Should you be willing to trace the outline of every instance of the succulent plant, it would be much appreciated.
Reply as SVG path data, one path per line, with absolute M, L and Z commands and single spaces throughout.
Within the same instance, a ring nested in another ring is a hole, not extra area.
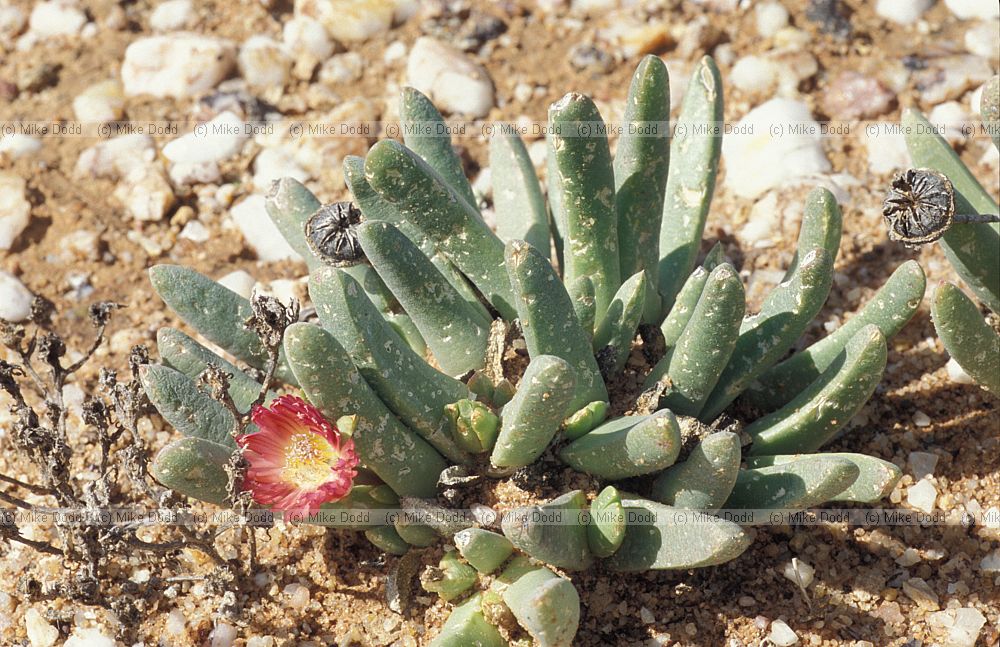
M 315 254 L 304 232 L 322 205 L 304 186 L 291 179 L 277 181 L 266 203 L 272 219 L 310 266 L 309 292 L 319 319 L 288 326 L 276 376 L 303 395 L 331 421 L 350 415 L 361 478 L 347 496 L 322 508 L 411 509 L 471 475 L 499 479 L 549 470 L 559 461 L 603 486 L 589 493 L 577 489 L 504 515 L 500 535 L 486 528 L 427 523 L 360 526 L 372 542 L 392 554 L 448 537 L 457 549 L 423 574 L 424 587 L 458 603 L 435 645 L 500 644 L 529 635 L 542 645 L 570 645 L 579 622 L 579 598 L 570 581 L 553 571 L 588 569 L 599 561 L 612 570 L 687 569 L 730 561 L 746 549 L 751 538 L 741 526 L 720 516 L 705 524 L 672 513 L 682 510 L 805 508 L 830 500 L 873 502 L 890 492 L 901 473 L 892 463 L 854 453 L 812 454 L 840 432 L 872 394 L 886 364 L 886 341 L 912 317 L 924 293 L 924 276 L 916 262 L 903 264 L 869 304 L 832 335 L 789 355 L 828 297 L 843 223 L 833 195 L 819 188 L 808 196 L 794 260 L 784 280 L 749 317 L 740 276 L 717 246 L 696 266 L 719 159 L 722 85 L 714 62 L 706 56 L 697 65 L 679 116 L 687 135 L 670 138 L 666 68 L 657 57 L 646 57 L 635 72 L 628 97 L 625 128 L 613 158 L 595 103 L 572 93 L 550 107 L 548 205 L 521 139 L 500 134 L 490 144 L 497 234 L 486 224 L 448 138 L 411 136 L 410 122 L 441 123 L 442 117 L 421 93 L 406 89 L 401 108 L 406 142 L 379 141 L 364 158 L 345 159 L 345 177 L 364 222 L 352 227 L 367 260 L 352 264 Z M 175 329 L 158 335 L 163 364 L 144 373 L 151 400 L 186 437 L 162 449 L 155 470 L 164 484 L 195 498 L 219 503 L 232 421 L 194 382 L 211 363 L 229 372 L 232 398 L 238 408 L 253 400 L 262 387 L 251 376 Z M 188 268 L 160 266 L 151 270 L 152 283 L 165 302 L 199 333 L 251 367 L 263 368 L 262 344 L 242 327 L 252 304 Z M 740 411 L 764 411 L 739 436 L 718 418 L 740 397 Z M 470 594 L 479 575 L 497 575 L 484 590 Z M 622 388 L 625 374 L 647 380 L 641 388 Z
M 910 156 L 919 172 L 936 173 L 943 177 L 951 202 L 950 209 L 955 221 L 935 238 L 961 279 L 966 283 L 976 298 L 996 315 L 1000 315 L 1000 271 L 997 260 L 1000 247 L 1000 224 L 997 217 L 998 205 L 976 179 L 947 142 L 921 114 L 911 109 L 903 113 L 904 134 Z M 977 382 L 995 395 L 1000 396 L 1000 333 L 986 321 L 974 301 L 954 284 L 945 282 L 935 289 L 931 305 L 932 316 L 937 333 L 951 357 Z M 987 85 L 983 93 L 981 108 L 984 127 L 991 135 L 994 146 L 1000 147 L 1000 77 L 994 77 Z

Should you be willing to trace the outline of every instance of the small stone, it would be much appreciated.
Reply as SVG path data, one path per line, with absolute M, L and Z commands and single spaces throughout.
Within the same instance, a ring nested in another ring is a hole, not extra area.
M 614 65 L 614 58 L 609 54 L 600 48 L 582 43 L 578 43 L 569 51 L 569 61 L 571 66 L 578 70 L 589 70 L 599 74 L 609 72 Z
M 652 611 L 643 605 L 640 609 L 640 619 L 643 624 L 651 624 L 655 623 L 655 617 Z
M 809 0 L 805 13 L 807 19 L 817 24 L 821 32 L 832 36 L 838 39 L 845 40 L 851 36 L 852 28 L 850 20 L 841 0 Z
M 0 318 L 12 322 L 20 322 L 26 320 L 30 314 L 33 295 L 16 277 L 0 269 Z
M 753 606 L 757 603 L 756 599 L 751 596 L 744 595 L 739 597 L 738 602 L 739 606 L 744 607 L 749 607 Z
M 0 45 L 7 43 L 11 43 L 13 39 L 22 33 L 26 26 L 28 21 L 27 16 L 20 7 L 4 5 L 0 7 Z
M 19 133 L 14 133 L 6 136 L 0 136 L 0 154 L 8 159 L 13 160 L 31 156 L 41 150 L 42 146 L 42 142 L 37 138 Z
M 997 549 L 982 558 L 979 565 L 980 569 L 986 572 L 995 573 L 1000 572 L 1000 549 Z
M 988 61 L 978 56 L 970 55 L 953 55 L 928 59 L 925 67 L 913 73 L 913 83 L 920 94 L 921 101 L 929 105 L 936 105 L 945 101 L 960 99 L 964 93 L 985 83 L 993 74 Z
M 513 100 L 519 103 L 526 103 L 532 99 L 534 87 L 528 83 L 520 82 L 515 87 L 513 91 Z
M 69 233 L 60 239 L 59 246 L 61 251 L 60 257 L 67 261 L 95 261 L 99 259 L 100 245 L 100 238 L 96 232 L 88 230 L 77 230 Z
M 319 81 L 326 84 L 339 84 L 353 83 L 361 78 L 364 67 L 364 58 L 356 52 L 348 52 L 343 54 L 334 55 L 322 63 L 318 76 Z
M 918 427 L 928 427 L 932 422 L 929 416 L 925 413 L 919 410 L 917 410 L 913 415 L 912 419 L 914 424 Z
M 933 611 L 939 609 L 939 599 L 937 595 L 923 578 L 912 577 L 902 583 L 902 591 L 919 606 L 922 608 Z
M 614 8 L 618 4 L 617 0 L 571 0 L 570 5 L 570 10 L 577 13 L 588 14 Z
M 151 258 L 157 258 L 165 252 L 164 245 L 150 237 L 143 234 L 138 230 L 131 230 L 126 233 L 126 239 L 131 242 L 137 245 Z M 127 348 L 123 349 L 127 351 Z
M 627 15 L 616 15 L 616 19 L 609 20 L 610 26 L 598 31 L 597 36 L 602 42 L 607 43 L 616 49 L 625 58 L 631 58 L 660 50 L 670 42 L 669 32 L 667 23 L 656 20 L 640 20 Z
M 162 155 L 174 164 L 203 164 L 212 162 L 219 163 L 237 155 L 242 149 L 248 137 L 245 131 L 243 121 L 231 111 L 225 111 L 210 121 L 196 127 L 194 132 L 182 136 L 167 143 L 163 148 Z
M 16 99 L 20 92 L 18 85 L 4 79 L 0 79 L 0 101 L 11 102 Z
M 36 3 L 33 8 L 29 20 L 29 28 L 31 33 L 41 38 L 48 38 L 60 36 L 74 36 L 80 33 L 81 29 L 87 22 L 86 14 L 81 10 L 73 0 L 51 0 Z
M 121 72 L 125 93 L 130 96 L 146 94 L 158 97 L 184 98 L 201 94 L 213 88 L 229 74 L 235 63 L 235 46 L 230 41 L 182 32 L 139 39 L 131 43 L 126 50 Z
M 221 171 L 217 162 L 204 162 L 202 163 L 179 163 L 171 164 L 168 172 L 170 180 L 176 187 L 192 187 L 201 184 L 214 184 L 221 181 Z
M 150 27 L 156 32 L 167 32 L 180 30 L 189 27 L 193 24 L 195 16 L 191 0 L 167 0 L 157 5 L 150 16 Z
M 737 234 L 742 241 L 757 249 L 764 249 L 774 246 L 774 235 L 781 230 L 781 213 L 778 209 L 778 192 L 770 191 L 750 208 L 750 216 Z M 762 278 L 769 277 L 768 270 L 756 270 L 753 275 L 758 275 Z
M 331 37 L 341 42 L 354 42 L 363 41 L 388 30 L 391 26 L 400 4 L 399 0 L 296 0 L 294 6 L 295 16 L 305 16 L 315 19 L 323 25 Z
M 1000 17 L 1000 5 L 990 0 L 945 0 L 945 4 L 950 11 L 957 17 L 961 19 L 971 19 L 976 18 L 984 20 L 994 19 Z
M 116 647 L 117 643 L 113 637 L 108 635 L 102 628 L 85 628 L 77 627 L 64 644 L 64 647 Z
M 930 123 L 943 127 L 943 136 L 950 144 L 956 144 L 967 139 L 966 130 L 972 127 L 973 118 L 962 104 L 957 101 L 948 101 L 934 107 L 928 116 Z
M 870 119 L 886 113 L 891 107 L 894 95 L 877 80 L 854 71 L 847 70 L 839 73 L 829 85 L 823 95 L 822 106 L 824 112 L 833 119 L 844 120 Z
M 210 237 L 210 231 L 204 224 L 197 220 L 193 220 L 185 224 L 179 235 L 180 238 L 188 239 L 196 243 L 203 243 L 208 241 Z
M 133 219 L 140 221 L 160 221 L 173 206 L 176 199 L 172 187 L 159 165 L 146 165 L 132 167 L 124 176 L 114 191 L 114 195 L 125 207 Z
M 44 61 L 39 62 L 35 61 L 22 69 L 17 78 L 17 86 L 21 92 L 28 93 L 39 92 L 50 86 L 55 86 L 58 82 L 61 65 L 57 63 L 52 63 Z
M 907 489 L 907 501 L 910 506 L 929 514 L 933 512 L 938 492 L 932 483 L 927 479 L 923 479 Z
M 406 56 L 407 50 L 406 44 L 398 40 L 389 44 L 385 49 L 383 53 L 383 60 L 387 63 L 392 63 L 396 61 L 401 60 Z
M 77 176 L 115 179 L 125 174 L 135 167 L 148 165 L 153 162 L 156 152 L 153 140 L 147 135 L 132 134 L 123 136 L 100 142 L 84 150 L 79 157 L 74 171 Z
M 797 586 L 807 589 L 814 579 L 815 570 L 810 564 L 798 559 L 794 559 L 783 566 L 781 572 L 783 576 Z
M 775 98 L 748 112 L 734 127 L 735 134 L 722 139 L 722 154 L 726 161 L 727 171 L 725 178 L 725 185 L 740 197 L 755 198 L 770 189 L 800 178 L 829 172 L 830 164 L 823 151 L 819 126 L 804 103 L 789 99 Z M 803 128 L 806 133 L 792 135 L 789 131 L 792 125 Z
M 149 569 L 142 568 L 144 569 L 139 569 L 133 572 L 132 576 L 128 579 L 137 584 L 144 584 L 148 582 L 151 578 L 151 573 Z
M 167 633 L 173 636 L 180 636 L 186 633 L 186 625 L 187 621 L 183 610 L 176 608 L 169 612 L 165 625 Z
M 231 208 L 230 213 L 233 220 L 242 233 L 248 245 L 256 251 L 258 259 L 265 262 L 285 260 L 301 260 L 300 256 L 285 240 L 266 212 L 265 204 L 266 200 L 263 195 L 256 194 L 250 196 Z
M 56 642 L 59 636 L 59 632 L 57 628 L 52 625 L 32 606 L 25 614 L 24 620 L 26 631 L 31 647 L 52 647 Z M 0 274 L 0 281 L 2 281 L 2 274 Z
M 947 373 L 952 382 L 959 384 L 970 385 L 975 383 L 974 379 L 962 368 L 954 358 L 950 358 L 946 366 Z
M 236 270 L 218 279 L 217 282 L 221 285 L 244 297 L 249 299 L 256 281 L 249 273 L 243 270 Z M 266 581 L 262 584 L 257 585 L 262 586 L 269 581 L 267 573 L 257 574 L 262 575 Z
M 771 622 L 768 638 L 776 647 L 787 647 L 795 644 L 800 640 L 795 632 L 783 621 L 779 619 Z
M 766 2 L 755 6 L 755 14 L 756 28 L 759 35 L 764 38 L 771 37 L 788 25 L 789 18 L 789 14 L 786 8 L 781 4 L 777 2 Z
M 77 119 L 83 122 L 106 122 L 118 120 L 122 118 L 125 102 L 124 93 L 121 82 L 116 79 L 111 79 L 88 86 L 83 92 L 75 97 L 73 101 L 73 109 Z
M 900 556 L 895 559 L 895 562 L 899 565 L 905 568 L 915 565 L 921 561 L 920 552 L 911 547 L 907 547 Z
M 262 149 L 254 161 L 253 185 L 260 192 L 267 192 L 275 180 L 287 177 L 293 178 L 304 183 L 309 177 L 309 173 L 297 163 L 292 153 L 283 148 L 275 147 Z
M 919 482 L 922 478 L 933 476 L 935 468 L 939 460 L 939 455 L 928 452 L 922 452 L 914 451 L 909 454 L 908 461 L 914 480 Z
M 323 60 L 329 57 L 334 51 L 334 43 L 321 23 L 311 18 L 304 16 L 295 16 L 285 23 L 282 33 L 283 42 L 288 49 L 297 55 L 305 53 L 311 55 L 317 61 Z
M 456 38 L 456 45 L 462 50 L 471 52 L 478 50 L 486 43 L 497 38 L 507 30 L 507 25 L 503 20 L 492 14 L 474 10 L 464 22 Z
M 875 10 L 878 15 L 886 19 L 899 24 L 911 24 L 915 22 L 934 4 L 934 0 L 878 0 L 876 4 Z
M 863 130 L 865 141 L 869 169 L 876 174 L 888 174 L 912 166 L 904 135 L 900 133 L 890 131 L 888 122 L 873 122 Z
M 751 93 L 769 94 L 777 82 L 779 67 L 767 57 L 754 55 L 746 55 L 736 61 L 729 76 L 729 80 L 732 85 L 744 92 Z
M 245 647 L 275 647 L 274 639 L 270 636 L 259 637 L 261 636 L 256 636 L 248 639 Z
M 901 625 L 906 619 L 900 610 L 899 604 L 893 601 L 882 604 L 879 608 L 872 613 L 873 616 L 879 618 L 889 625 Z
M 224 622 L 219 622 L 210 634 L 210 647 L 231 647 L 234 643 L 238 635 L 237 628 Z
M 282 44 L 266 36 L 253 36 L 245 41 L 238 54 L 238 65 L 241 74 L 250 86 L 256 88 L 283 88 L 289 78 L 293 61 Z
M 300 611 L 304 609 L 309 602 L 310 596 L 309 588 L 297 583 L 293 583 L 286 586 L 283 593 L 287 596 L 286 605 L 293 609 Z
M 26 197 L 26 183 L 24 179 L 12 173 L 0 172 L 0 251 L 9 251 L 19 236 L 27 227 L 30 220 L 31 206 Z
M 983 58 L 996 60 L 1000 55 L 1000 24 L 995 20 L 978 22 L 967 30 L 964 37 L 964 43 L 967 51 Z
M 974 647 L 977 643 L 978 638 L 982 628 L 986 623 L 986 618 L 979 610 L 971 607 L 965 607 L 938 612 L 928 615 L 928 622 L 932 627 L 948 630 L 946 647 Z
M 409 84 L 430 97 L 437 107 L 447 112 L 463 114 L 475 118 L 486 116 L 494 104 L 494 90 L 492 81 L 486 69 L 458 50 L 438 40 L 428 37 L 419 37 L 410 51 L 407 66 L 407 79 Z

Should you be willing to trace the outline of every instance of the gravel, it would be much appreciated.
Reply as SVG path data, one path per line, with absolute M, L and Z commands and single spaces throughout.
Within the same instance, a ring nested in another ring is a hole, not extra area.
M 0 269 L 0 318 L 16 323 L 26 320 L 30 314 L 30 309 L 33 296 L 29 290 L 14 276 Z
M 850 70 L 840 72 L 829 84 L 822 97 L 822 111 L 833 119 L 846 120 L 869 119 L 880 116 L 888 112 L 895 97 L 878 79 Z
M 807 176 L 829 172 L 830 164 L 823 151 L 819 125 L 813 118 L 806 103 L 794 100 L 777 98 L 770 100 L 747 113 L 734 127 L 734 132 L 723 139 L 722 154 L 726 164 L 725 186 L 740 197 L 755 198 L 770 189 Z M 793 135 L 792 128 L 799 129 Z
M 191 0 L 167 0 L 157 5 L 150 16 L 150 27 L 156 32 L 167 32 L 180 30 L 189 27 L 194 23 L 196 18 Z
M 770 631 L 767 638 L 777 647 L 787 647 L 798 643 L 799 639 L 796 633 L 782 620 L 778 619 L 773 621 L 770 626 Z
M 924 478 L 932 476 L 939 460 L 939 455 L 929 452 L 922 452 L 916 451 L 910 453 L 908 457 L 908 463 L 914 480 L 919 481 Z
M 186 134 L 169 142 L 164 147 L 161 154 L 173 164 L 200 164 L 224 161 L 239 154 L 248 138 L 242 120 L 233 112 L 225 111 L 210 121 L 200 125 L 194 132 Z
M 907 501 L 910 506 L 928 514 L 934 511 L 936 500 L 938 495 L 938 491 L 929 479 L 922 479 L 907 490 Z
M 761 37 L 766 38 L 774 36 L 777 32 L 788 25 L 789 17 L 788 10 L 781 4 L 777 2 L 765 2 L 755 6 L 755 17 L 757 32 Z
M 305 16 L 313 18 L 322 24 L 332 38 L 347 43 L 363 41 L 388 30 L 397 16 L 397 11 L 402 8 L 403 3 L 398 0 L 295 0 L 295 16 Z
M 918 577 L 912 577 L 902 583 L 902 589 L 905 594 L 922 608 L 933 611 L 939 609 L 939 599 L 937 595 L 927 582 L 923 579 Z
M 0 251 L 6 251 L 11 249 L 17 239 L 28 225 L 30 218 L 31 206 L 26 197 L 26 183 L 23 178 L 12 173 L 0 172 Z
M 406 74 L 408 84 L 428 95 L 440 110 L 476 118 L 486 116 L 494 104 L 494 90 L 492 81 L 486 69 L 461 51 L 433 38 L 421 37 L 414 44 L 408 57 Z
M 237 270 L 224 275 L 216 281 L 221 285 L 244 297 L 249 299 L 256 281 L 253 276 L 243 270 Z
M 799 559 L 794 559 L 784 564 L 780 570 L 781 574 L 792 583 L 803 588 L 808 588 L 813 581 L 815 573 L 815 569 L 809 564 Z
M 31 34 L 39 38 L 70 37 L 78 35 L 83 27 L 87 22 L 86 14 L 71 0 L 51 0 L 35 4 L 29 18 L 29 30 Z
M 146 94 L 158 97 L 192 97 L 212 89 L 229 74 L 235 64 L 235 46 L 231 41 L 188 33 L 178 33 L 165 36 L 156 36 L 139 39 L 130 44 L 126 50 L 121 70 L 121 76 L 125 93 L 130 96 Z
M 253 36 L 245 41 L 240 50 L 238 57 L 238 64 L 240 73 L 250 86 L 257 89 L 282 88 L 289 80 L 293 62 L 284 45 L 266 36 Z
M 59 632 L 57 628 L 51 624 L 40 614 L 38 610 L 32 607 L 24 614 L 24 622 L 29 642 L 32 647 L 52 647 L 56 642 L 59 636 Z
M 951 12 L 957 17 L 961 19 L 966 19 L 977 18 L 986 20 L 1000 17 L 1000 5 L 992 0 L 944 0 L 944 3 Z
M 934 4 L 934 0 L 878 0 L 876 4 L 875 10 L 878 15 L 895 23 L 907 25 L 915 22 Z
M 0 137 L 0 155 L 8 159 L 13 160 L 34 155 L 42 149 L 42 141 L 37 138 L 19 133 L 12 134 Z
M 116 79 L 109 79 L 89 86 L 82 92 L 74 98 L 72 106 L 77 120 L 85 122 L 107 122 L 119 120 L 123 115 L 125 100 L 124 92 L 121 82 Z
M 285 240 L 266 212 L 264 195 L 254 194 L 233 206 L 230 210 L 231 217 L 243 235 L 247 243 L 256 253 L 259 260 L 267 262 L 285 260 L 301 260 L 300 256 Z

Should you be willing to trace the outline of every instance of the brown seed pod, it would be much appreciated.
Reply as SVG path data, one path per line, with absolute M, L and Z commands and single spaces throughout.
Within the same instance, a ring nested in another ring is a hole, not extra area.
M 313 253 L 326 263 L 337 266 L 353 265 L 363 260 L 365 257 L 354 227 L 362 221 L 361 211 L 350 201 L 322 205 L 305 223 L 305 239 Z
M 955 212 L 954 191 L 951 183 L 945 175 L 932 169 L 909 169 L 898 173 L 893 177 L 890 189 L 883 203 L 883 214 L 889 227 L 889 238 L 913 246 L 937 241 L 954 223 Z

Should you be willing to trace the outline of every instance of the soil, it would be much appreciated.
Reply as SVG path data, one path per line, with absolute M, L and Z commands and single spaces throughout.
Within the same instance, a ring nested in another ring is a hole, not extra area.
M 906 489 L 914 481 L 907 460 L 911 451 L 931 452 L 940 457 L 932 479 L 939 494 L 936 509 L 947 514 L 952 525 L 853 527 L 842 524 L 752 528 L 756 540 L 741 557 L 717 568 L 623 576 L 598 568 L 570 576 L 582 597 L 583 617 L 576 643 L 582 645 L 762 645 L 771 620 L 783 619 L 806 645 L 919 645 L 943 641 L 945 635 L 929 623 L 930 608 L 918 604 L 901 590 L 906 577 L 922 577 L 938 597 L 940 608 L 975 607 L 987 617 L 978 645 L 995 645 L 1000 635 L 1000 575 L 980 568 L 980 561 L 1000 546 L 1000 528 L 957 524 L 964 512 L 1000 508 L 1000 402 L 978 387 L 952 382 L 925 303 L 911 323 L 891 341 L 886 376 L 850 431 L 827 449 L 869 453 L 900 465 L 906 475 L 884 507 L 906 507 Z M 46 138 L 40 154 L 12 162 L 0 158 L 0 168 L 27 178 L 32 206 L 32 223 L 11 252 L 0 252 L 0 267 L 56 302 L 71 347 L 87 347 L 91 333 L 85 305 L 104 298 L 128 305 L 115 319 L 111 341 L 75 383 L 85 392 L 94 387 L 100 365 L 123 370 L 132 343 L 154 345 L 157 328 L 179 323 L 152 292 L 144 271 L 155 263 L 182 263 L 214 277 L 243 268 L 260 281 L 304 276 L 303 264 L 258 262 L 219 208 L 210 211 L 195 193 L 178 196 L 212 231 L 204 244 L 177 237 L 190 212 L 179 208 L 164 222 L 136 223 L 126 217 L 109 180 L 78 181 L 71 172 L 81 151 L 94 142 L 82 137 Z M 237 646 L 256 636 L 272 636 L 274 645 L 418 645 L 430 641 L 446 616 L 445 605 L 421 591 L 403 616 L 390 611 L 385 600 L 386 576 L 400 559 L 383 555 L 360 534 L 309 527 L 282 527 L 261 535 L 261 563 L 255 585 L 240 593 L 243 614 L 226 621 L 238 628 Z M 479 57 L 494 79 L 500 103 L 488 118 L 544 120 L 547 106 L 569 90 L 591 94 L 613 119 L 620 111 L 635 60 L 618 61 L 605 71 L 576 70 L 568 61 L 574 44 L 594 42 L 602 15 L 547 18 L 530 2 L 512 1 L 477 4 L 477 9 L 502 17 L 509 29 Z M 869 172 L 860 136 L 824 139 L 835 173 L 849 173 L 859 180 L 844 207 L 845 229 L 831 298 L 799 344 L 806 345 L 861 306 L 901 262 L 916 257 L 927 272 L 930 286 L 956 277 L 937 245 L 914 252 L 888 241 L 878 210 L 888 177 Z M 45 44 L 0 57 L 0 80 L 12 80 L 42 62 L 58 66 L 57 81 L 39 91 L 23 93 L 0 107 L 0 120 L 73 119 L 72 99 L 90 84 L 117 76 L 127 43 L 149 33 L 150 1 L 116 4 L 108 0 L 92 0 L 86 8 L 97 23 L 123 8 L 126 29 L 100 29 L 95 37 Z M 809 32 L 820 71 L 799 88 L 816 111 L 827 82 L 840 70 L 869 71 L 907 54 L 956 51 L 965 27 L 940 2 L 923 16 L 927 28 L 904 31 L 875 16 L 870 3 L 849 2 L 854 33 L 847 41 L 819 33 L 800 2 L 788 2 L 792 24 Z M 136 632 L 145 645 L 207 645 L 222 599 L 202 578 L 211 567 L 198 552 L 186 550 L 174 558 L 151 562 L 135 554 L 120 564 L 121 576 L 136 580 L 147 605 Z M 107 611 L 62 600 L 28 601 L 15 585 L 26 573 L 47 580 L 60 575 L 60 561 L 14 545 L 0 559 L 0 590 L 12 595 L 9 608 L 0 608 L 0 644 L 27 644 L 24 618 L 29 608 L 58 612 L 63 637 L 76 626 L 118 624 Z M 747 278 L 759 270 L 779 270 L 791 259 L 797 228 L 786 230 L 773 248 L 742 248 L 737 235 L 753 203 L 717 189 L 702 251 L 719 239 Z M 206 1 L 196 4 L 196 31 L 241 41 L 257 33 L 279 38 L 290 6 Z M 340 100 L 391 96 L 386 83 L 401 78 L 405 61 L 385 62 L 382 54 L 393 40 L 409 45 L 427 28 L 419 17 L 361 45 L 352 46 L 367 62 L 361 81 L 331 88 Z M 707 3 L 667 1 L 655 15 L 680 29 L 703 15 L 737 57 L 767 50 L 756 34 L 752 10 L 715 13 Z M 129 119 L 185 119 L 191 114 L 190 101 L 129 99 Z M 79 258 L 63 249 L 62 238 L 76 229 L 100 232 L 100 258 Z M 996 198 L 997 168 L 979 163 L 985 149 L 981 139 L 961 149 L 963 159 Z M 233 184 L 235 201 L 248 192 L 250 153 L 225 166 L 224 182 Z M 780 572 L 794 556 L 815 568 L 815 582 L 803 593 Z M 488 163 L 484 139 L 459 140 L 471 178 Z M 304 113 L 310 84 L 296 81 L 277 104 L 288 115 Z M 345 197 L 343 182 L 334 174 L 311 185 L 324 201 Z M 738 119 L 752 104 L 727 84 L 726 119 Z M 497 505 L 523 502 L 534 497 L 511 483 L 493 492 Z M 898 94 L 886 120 L 898 120 L 900 108 L 921 103 L 916 88 Z M 174 434 L 156 417 L 144 430 L 155 448 Z M 0 454 L 0 472 L 30 480 L 13 453 Z M 70 278 L 85 273 L 94 292 L 82 301 L 72 297 Z M 558 493 L 572 486 L 593 489 L 585 476 L 560 474 Z M 783 190 L 779 204 L 800 204 L 809 188 Z M 512 98 L 519 82 L 541 88 L 526 103 Z M 292 583 L 305 585 L 311 593 L 305 606 L 295 605 Z M 187 619 L 182 633 L 167 630 L 176 609 Z M 908 547 L 917 550 L 918 559 L 908 567 L 896 562 Z M 152 253 L 135 234 L 157 243 L 163 253 Z M 673 40 L 656 53 L 676 59 Z M 30 12 L 28 0 L 10 2 Z

